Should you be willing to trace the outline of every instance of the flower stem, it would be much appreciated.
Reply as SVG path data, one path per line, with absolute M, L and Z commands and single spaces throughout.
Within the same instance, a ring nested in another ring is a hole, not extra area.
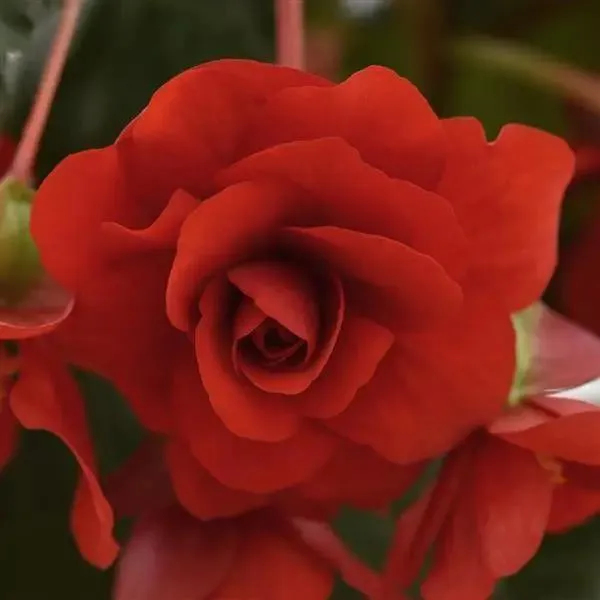
M 299 69 L 304 69 L 305 65 L 305 60 L 304 39 L 305 35 L 304 28 L 304 4 L 303 0 L 276 0 L 277 48 L 277 61 L 279 64 Z
M 46 63 L 36 96 L 21 137 L 11 169 L 12 176 L 24 184 L 31 184 L 33 176 L 34 165 L 39 146 L 65 65 L 68 54 L 76 29 L 77 23 L 84 0 L 63 0 L 63 5 L 60 22 L 54 40 L 50 54 Z

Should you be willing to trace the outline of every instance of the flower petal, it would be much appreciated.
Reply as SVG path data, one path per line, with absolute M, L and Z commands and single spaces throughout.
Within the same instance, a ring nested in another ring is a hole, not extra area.
M 307 223 L 296 221 L 286 223 L 291 226 L 328 225 L 384 237 L 401 242 L 434 259 L 456 280 L 464 276 L 468 251 L 466 240 L 450 204 L 443 198 L 407 182 L 390 177 L 365 163 L 358 151 L 339 138 L 325 138 L 309 141 L 289 143 L 267 149 L 246 158 L 228 168 L 218 175 L 218 181 L 223 187 L 245 181 L 273 179 L 297 186 L 306 192 L 294 200 L 301 204 L 305 215 L 312 214 L 312 220 Z
M 188 333 L 192 326 L 190 315 L 197 299 L 211 277 L 240 263 L 254 258 L 272 244 L 271 235 L 283 224 L 300 219 L 305 211 L 297 201 L 297 194 L 291 186 L 252 182 L 232 186 L 201 203 L 182 227 L 177 253 L 172 268 L 167 289 L 167 313 L 174 326 Z
M 371 382 L 362 388 L 347 410 L 326 422 L 338 433 L 359 443 L 367 444 L 389 460 L 400 463 L 412 462 L 435 456 L 448 450 L 474 428 L 487 422 L 502 411 L 511 386 L 514 369 L 514 332 L 508 315 L 483 293 L 475 290 L 465 295 L 465 303 L 459 316 L 448 325 L 429 332 L 407 334 L 399 338 L 379 367 Z
M 450 316 L 457 311 L 462 300 L 462 295 L 459 285 L 448 276 L 441 266 L 429 257 L 419 253 L 399 242 L 380 236 L 372 235 L 332 226 L 306 228 L 285 228 L 282 233 L 284 237 L 296 250 L 316 261 L 323 261 L 334 271 L 346 279 L 350 278 L 353 304 L 376 320 L 380 319 L 394 331 L 414 327 L 415 323 L 430 322 Z M 387 297 L 385 303 L 374 303 L 372 298 Z M 380 315 L 382 305 L 393 309 Z
M 391 70 L 383 67 L 371 66 L 354 74 L 343 83 L 330 87 L 298 87 L 281 92 L 269 100 L 258 114 L 255 127 L 248 136 L 255 151 L 286 142 L 332 137 L 341 137 L 357 148 L 366 162 L 396 178 L 411 181 L 426 189 L 434 189 L 441 175 L 447 150 L 446 140 L 440 122 L 425 99 L 414 85 Z
M 326 81 L 318 77 L 290 69 L 248 61 L 215 61 L 185 71 L 167 82 L 154 94 L 149 104 L 128 127 L 116 144 L 131 143 L 133 152 L 130 168 L 136 175 L 136 185 L 150 203 L 169 197 L 178 187 L 201 199 L 214 192 L 213 174 L 239 157 L 248 121 L 266 97 L 290 86 L 305 85 L 330 85 Z
M 114 221 L 129 226 L 139 227 L 148 225 L 149 211 L 142 205 L 130 201 L 124 151 L 114 146 L 98 150 L 90 150 L 72 155 L 63 160 L 42 183 L 35 196 L 31 219 L 31 230 L 45 267 L 55 280 L 66 288 L 76 291 L 80 282 L 88 277 L 92 264 L 96 260 L 97 248 L 97 238 L 101 224 L 106 221 Z
M 183 506 L 194 516 L 203 520 L 233 516 L 263 505 L 265 500 L 262 496 L 245 492 L 238 491 L 224 486 L 215 479 L 198 463 L 184 444 L 177 441 L 171 441 L 166 448 L 166 458 L 177 497 Z
M 561 200 L 574 171 L 574 156 L 564 141 L 542 131 L 519 125 L 509 125 L 503 128 L 497 140 L 492 144 L 487 143 L 483 129 L 479 122 L 469 117 L 443 121 L 451 146 L 445 172 L 437 191 L 452 202 L 459 220 L 475 246 L 473 253 L 479 278 L 513 311 L 521 309 L 538 300 L 547 285 L 555 266 Z
M 218 588 L 211 600 L 227 600 L 235 598 L 256 598 L 262 600 L 327 600 L 330 596 L 333 586 L 334 576 L 323 560 L 314 555 L 301 541 L 295 539 L 275 522 L 257 515 L 248 518 L 241 522 L 239 553 L 229 578 Z
M 569 397 L 569 389 L 576 388 L 600 377 L 600 338 L 543 305 L 539 304 L 534 308 L 535 312 L 532 316 L 534 326 L 530 334 L 533 338 L 533 355 L 531 359 L 530 372 L 526 375 L 525 390 L 530 395 L 546 394 L 560 391 Z
M 117 556 L 118 548 L 112 534 L 114 522 L 112 509 L 104 496 L 96 475 L 92 444 L 87 433 L 87 425 L 82 401 L 78 390 L 65 365 L 61 364 L 52 348 L 45 348 L 39 340 L 21 344 L 22 365 L 19 378 L 10 395 L 11 408 L 19 422 L 27 429 L 42 429 L 56 435 L 69 449 L 77 460 L 82 471 L 82 477 L 76 492 L 71 517 L 72 530 L 81 552 L 86 559 L 101 568 L 107 568 Z
M 254 302 L 265 314 L 278 322 L 295 335 L 314 344 L 319 325 L 318 321 L 319 317 L 314 284 L 306 273 L 293 265 L 272 261 L 258 261 L 237 266 L 228 271 L 227 277 L 242 293 L 251 298 Z
M 450 515 L 436 544 L 432 565 L 421 588 L 421 595 L 424 600 L 478 600 L 491 597 L 496 581 L 483 564 L 477 528 L 473 525 L 473 516 L 475 509 L 473 493 L 463 496 Z
M 528 410 L 538 412 L 539 418 L 533 421 L 525 412 L 517 412 L 513 418 L 500 419 L 488 428 L 494 435 L 523 448 L 541 454 L 590 465 L 600 465 L 600 440 L 597 434 L 600 429 L 600 408 L 589 404 L 563 398 L 539 398 L 530 401 Z M 527 416 L 524 421 L 520 417 L 523 415 Z
M 103 223 L 102 232 L 102 247 L 105 256 L 113 255 L 118 259 L 120 255 L 137 251 L 150 251 L 175 249 L 179 235 L 181 227 L 189 215 L 199 204 L 198 200 L 183 190 L 176 190 L 162 212 L 155 221 L 145 228 L 139 229 L 131 229 L 115 222 L 109 222 Z
M 232 333 L 227 329 L 233 326 L 226 321 L 230 318 L 227 304 L 230 284 L 223 280 L 216 279 L 210 282 L 203 295 L 200 304 L 202 316 L 195 333 L 195 345 L 198 368 L 202 381 L 196 381 L 199 387 L 203 385 L 209 401 L 217 415 L 234 435 L 249 439 L 274 442 L 290 438 L 300 428 L 300 418 L 293 406 L 285 396 L 268 394 L 256 389 L 247 381 L 236 373 L 231 359 Z
M 339 414 L 348 407 L 362 387 L 368 384 L 375 374 L 379 365 L 393 344 L 394 337 L 387 329 L 368 319 L 346 312 L 336 345 L 323 372 L 302 395 L 297 398 L 298 410 L 305 416 L 315 418 L 329 418 Z
M 600 492 L 577 487 L 575 483 L 568 481 L 564 484 L 556 487 L 553 496 L 552 506 L 547 527 L 548 533 L 561 533 L 580 525 L 589 519 L 598 515 L 600 511 Z
M 301 502 L 313 502 L 320 506 L 331 506 L 336 513 L 339 506 L 347 504 L 360 509 L 371 510 L 386 508 L 393 501 L 399 498 L 416 480 L 425 466 L 420 463 L 407 466 L 399 466 L 383 459 L 368 447 L 350 443 L 342 443 L 338 448 L 330 461 L 305 482 L 301 484 L 290 493 L 294 497 L 298 496 Z
M 313 394 L 313 386 L 319 387 L 319 381 L 325 376 L 324 371 L 328 371 L 329 361 L 336 347 L 344 321 L 346 312 L 344 292 L 341 283 L 334 273 L 318 276 L 318 282 L 313 294 L 320 299 L 319 312 L 320 330 L 311 334 L 312 340 L 308 340 L 307 347 L 307 353 L 305 361 L 295 369 L 275 370 L 268 371 L 247 361 L 240 362 L 240 369 L 256 387 L 270 394 L 268 397 L 281 403 L 288 403 L 290 395 Z M 317 333 L 320 344 L 316 349 Z
M 192 454 L 217 480 L 229 487 L 258 494 L 276 491 L 303 481 L 327 462 L 335 450 L 336 440 L 334 436 L 305 424 L 290 438 L 277 442 L 261 442 L 238 437 L 228 430 L 212 409 L 211 404 L 203 391 L 195 363 L 182 358 L 175 376 L 175 385 L 173 396 L 181 433 L 186 438 Z
M 400 515 L 396 523 L 384 573 L 384 587 L 390 590 L 397 586 L 408 588 L 415 582 L 426 560 L 429 551 L 443 533 L 446 521 L 450 519 L 456 503 L 460 503 L 462 494 L 467 494 L 471 491 L 466 485 L 473 461 L 473 455 L 477 452 L 480 440 L 473 436 L 452 450 L 444 460 L 441 469 L 432 485 L 405 510 Z
M 534 454 L 490 436 L 475 457 L 472 476 L 475 495 L 475 513 L 484 561 L 492 574 L 499 578 L 511 575 L 518 571 L 534 556 L 542 542 L 549 516 L 554 484 L 548 474 L 540 465 Z
M 56 328 L 72 312 L 74 304 L 73 296 L 48 277 L 43 277 L 21 302 L 14 306 L 0 306 L 0 339 L 7 339 L 20 340 L 45 334 Z
M 72 363 L 108 378 L 127 399 L 144 426 L 154 431 L 169 431 L 172 417 L 167 403 L 170 367 L 175 353 L 171 350 L 182 345 L 189 348 L 189 340 L 172 328 L 165 315 L 164 292 L 173 254 L 167 251 L 155 252 L 127 252 L 120 260 L 98 265 L 93 274 L 79 290 L 74 311 L 58 330 L 52 333 L 53 340 L 61 349 Z M 144 371 L 144 377 L 138 376 L 141 367 Z
M 118 567 L 113 598 L 117 600 L 208 600 L 213 598 L 212 594 L 229 575 L 236 558 L 238 539 L 235 523 L 225 520 L 206 522 L 195 519 L 179 508 L 173 507 L 168 509 L 146 515 L 136 523 L 131 537 L 125 548 Z

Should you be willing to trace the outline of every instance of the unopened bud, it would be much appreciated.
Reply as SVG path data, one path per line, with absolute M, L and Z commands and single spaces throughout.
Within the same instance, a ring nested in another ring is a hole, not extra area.
M 32 288 L 42 275 L 42 270 L 37 249 L 30 234 L 30 217 L 33 197 L 35 192 L 24 184 L 11 177 L 7 177 L 0 184 L 0 305 L 7 306 L 20 300 Z

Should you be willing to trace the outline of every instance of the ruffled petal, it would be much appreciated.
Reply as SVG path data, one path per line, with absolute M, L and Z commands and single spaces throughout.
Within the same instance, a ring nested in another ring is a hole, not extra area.
M 383 459 L 368 447 L 347 443 L 339 446 L 331 460 L 313 476 L 295 488 L 291 494 L 293 498 L 298 498 L 301 503 L 308 501 L 319 506 L 330 506 L 336 511 L 342 505 L 347 504 L 360 509 L 373 510 L 385 508 L 393 501 L 401 497 L 416 480 L 425 466 L 420 463 L 407 466 L 399 466 Z
M 114 522 L 112 510 L 105 497 L 97 479 L 92 444 L 87 432 L 87 426 L 83 403 L 76 385 L 65 365 L 61 364 L 53 349 L 44 347 L 41 341 L 31 341 L 21 345 L 21 365 L 20 376 L 10 395 L 11 408 L 19 422 L 27 429 L 42 429 L 56 435 L 70 450 L 78 462 L 82 472 L 82 477 L 78 486 L 71 515 L 71 527 L 82 554 L 87 560 L 101 568 L 107 568 L 117 556 L 118 548 L 112 534 Z
M 81 367 L 95 372 L 110 380 L 126 398 L 145 427 L 155 431 L 169 431 L 172 419 L 167 401 L 170 371 L 175 349 L 183 345 L 188 348 L 190 343 L 182 334 L 172 328 L 165 315 L 164 292 L 172 256 L 170 251 L 150 252 L 145 253 L 135 252 L 128 253 L 119 260 L 100 265 L 80 289 L 74 311 L 58 330 L 52 333 L 53 341 L 71 362 Z M 138 376 L 143 368 L 143 377 Z
M 347 410 L 326 422 L 335 431 L 359 443 L 367 444 L 389 460 L 400 463 L 407 463 L 435 456 L 448 450 L 476 427 L 488 422 L 500 413 L 506 401 L 512 383 L 514 368 L 514 333 L 510 320 L 504 310 L 497 308 L 486 295 L 474 291 L 465 297 L 465 303 L 459 316 L 450 324 L 435 331 L 401 336 L 387 354 L 370 383 L 362 388 Z
M 172 268 L 167 289 L 167 313 L 174 326 L 188 333 L 192 327 L 193 308 L 209 279 L 220 272 L 255 257 L 273 244 L 272 237 L 279 227 L 289 222 L 306 219 L 306 210 L 297 200 L 297 194 L 291 186 L 261 182 L 250 182 L 232 186 L 201 203 L 188 219 L 182 228 L 177 253 Z
M 503 128 L 497 140 L 488 145 L 481 123 L 469 117 L 442 121 L 450 141 L 450 150 L 445 172 L 437 191 L 452 202 L 460 222 L 474 245 L 472 252 L 479 278 L 490 287 L 490 293 L 502 300 L 511 311 L 522 309 L 538 300 L 547 285 L 555 266 L 561 201 L 574 169 L 574 155 L 563 140 L 541 131 L 520 125 L 509 125 Z
M 52 276 L 67 289 L 76 290 L 81 282 L 87 278 L 97 257 L 97 245 L 101 222 L 113 221 L 139 228 L 148 224 L 149 215 L 145 214 L 143 205 L 131 201 L 126 169 L 124 152 L 114 146 L 98 150 L 89 150 L 72 155 L 63 160 L 42 183 L 36 194 L 31 217 L 31 231 L 45 267 Z
M 130 168 L 138 191 L 151 203 L 167 198 L 179 187 L 201 199 L 215 192 L 213 173 L 241 156 L 246 135 L 247 124 L 266 97 L 288 87 L 303 85 L 329 85 L 319 77 L 282 67 L 247 61 L 228 60 L 211 62 L 188 70 L 171 79 L 154 94 L 149 104 L 127 128 L 117 144 L 132 144 Z
M 374 376 L 379 366 L 394 342 L 394 337 L 387 329 L 370 320 L 347 311 L 335 347 L 323 372 L 312 384 L 309 389 L 296 399 L 299 412 L 308 417 L 325 419 L 339 414 L 347 408 L 361 388 L 369 383 Z
M 323 226 L 308 228 L 285 228 L 282 233 L 284 241 L 289 243 L 297 251 L 315 261 L 322 261 L 336 273 L 351 281 L 347 287 L 353 304 L 363 313 L 381 321 L 395 331 L 415 327 L 415 324 L 436 322 L 454 314 L 458 309 L 462 299 L 461 288 L 448 275 L 437 262 L 399 242 L 384 237 L 348 230 L 333 226 Z M 373 302 L 375 298 L 382 298 L 382 303 Z M 381 306 L 388 308 L 382 316 Z
M 306 192 L 293 201 L 301 205 L 305 214 L 311 214 L 313 218 L 309 223 L 287 222 L 292 226 L 315 225 L 328 225 L 384 237 L 398 241 L 434 259 L 456 280 L 464 276 L 468 252 L 467 242 L 450 205 L 445 199 L 408 182 L 392 178 L 367 164 L 358 152 L 341 138 L 325 138 L 308 141 L 283 144 L 252 155 L 229 167 L 218 175 L 218 183 L 224 187 L 245 181 L 273 179 L 294 184 Z
M 286 142 L 332 137 L 341 137 L 359 150 L 365 161 L 395 178 L 408 180 L 426 189 L 433 189 L 441 177 L 447 150 L 447 142 L 440 122 L 422 95 L 414 85 L 391 70 L 383 67 L 371 66 L 354 74 L 344 82 L 332 87 L 300 87 L 286 90 L 271 98 L 258 114 L 255 127 L 250 137 L 253 150 L 262 149 Z
M 274 492 L 296 484 L 308 478 L 328 461 L 335 451 L 336 437 L 305 423 L 291 438 L 276 442 L 263 442 L 240 438 L 227 429 L 215 413 L 202 387 L 195 363 L 182 356 L 175 374 L 175 385 L 172 396 L 178 420 L 178 426 L 196 460 L 219 481 L 228 487 L 258 494 Z
M 288 439 L 298 431 L 301 425 L 300 417 L 287 396 L 269 394 L 257 389 L 242 375 L 238 375 L 235 371 L 231 355 L 233 341 L 228 307 L 230 284 L 225 280 L 214 279 L 207 287 L 202 297 L 200 305 L 203 316 L 196 329 L 195 338 L 196 357 L 198 365 L 195 371 L 200 373 L 202 383 L 198 379 L 197 373 L 194 377 L 198 385 L 205 387 L 202 393 L 223 423 L 234 435 L 253 440 L 272 442 Z
M 207 472 L 197 461 L 184 444 L 178 441 L 171 441 L 166 448 L 166 459 L 175 491 L 180 502 L 189 512 L 198 518 L 204 520 L 233 516 L 261 506 L 266 501 L 263 496 L 235 490 L 225 487 Z

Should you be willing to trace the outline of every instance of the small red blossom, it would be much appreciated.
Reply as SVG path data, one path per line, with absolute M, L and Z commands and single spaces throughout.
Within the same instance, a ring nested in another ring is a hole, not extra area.
M 100 487 L 95 470 L 95 460 L 82 399 L 57 342 L 61 326 L 73 310 L 73 297 L 41 271 L 37 255 L 28 246 L 28 219 L 22 206 L 15 212 L 15 202 L 24 202 L 19 193 L 33 194 L 23 185 L 4 179 L 0 194 L 0 226 L 2 241 L 0 248 L 0 467 L 4 467 L 17 449 L 19 429 L 45 430 L 59 438 L 69 449 L 77 461 L 82 473 L 71 512 L 71 528 L 82 555 L 90 562 L 104 569 L 114 561 L 118 548 L 112 535 L 113 512 Z M 0 171 L 4 174 L 12 162 L 16 146 L 7 138 L 0 136 Z
M 382 505 L 397 496 L 419 467 L 401 467 L 442 453 L 502 410 L 514 373 L 514 334 L 509 315 L 537 300 L 554 269 L 559 204 L 573 169 L 573 156 L 565 143 L 550 135 L 518 125 L 507 126 L 493 144 L 487 141 L 480 123 L 472 119 L 439 120 L 415 87 L 388 69 L 367 68 L 338 85 L 304 72 L 248 61 L 216 61 L 185 72 L 164 85 L 113 145 L 67 157 L 43 183 L 36 199 L 31 227 L 48 270 L 59 282 L 76 293 L 77 305 L 64 331 L 70 333 L 69 352 L 78 363 L 111 379 L 127 398 L 146 427 L 167 438 L 166 458 L 179 501 L 198 518 L 229 516 L 284 498 L 288 506 L 306 503 Z
M 197 520 L 177 507 L 169 507 L 141 518 L 135 526 L 130 540 L 125 547 L 118 568 L 113 600 L 231 600 L 241 598 L 267 600 L 328 600 L 334 581 L 333 572 L 325 560 L 316 555 L 284 521 L 268 511 L 252 513 L 233 519 L 221 519 L 205 522 Z
M 430 547 L 434 548 L 433 563 L 420 592 L 425 600 L 485 600 L 490 597 L 497 581 L 520 570 L 536 553 L 546 532 L 561 531 L 578 524 L 600 511 L 600 407 L 593 404 L 557 397 L 540 397 L 531 399 L 495 422 L 485 430 L 475 433 L 449 454 L 433 487 L 400 517 L 388 567 L 389 583 L 408 585 L 415 579 Z
M 71 526 L 82 555 L 93 564 L 105 568 L 113 562 L 118 548 L 112 536 L 113 513 L 97 481 L 92 443 L 89 438 L 83 400 L 55 341 L 56 330 L 73 309 L 72 299 L 48 279 L 44 279 L 18 306 L 3 307 L 0 311 L 0 467 L 11 458 L 17 444 L 19 426 L 35 430 L 45 430 L 57 436 L 69 449 L 78 462 L 82 472 L 71 514 Z

